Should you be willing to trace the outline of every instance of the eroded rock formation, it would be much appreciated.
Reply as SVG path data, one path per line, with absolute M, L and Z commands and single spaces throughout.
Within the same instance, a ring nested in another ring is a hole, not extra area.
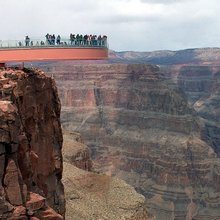
M 50 77 L 46 77 L 42 72 L 35 70 L 30 70 L 26 69 L 25 71 L 8 69 L 0 69 L 0 164 L 0 218 L 13 220 L 18 219 L 64 219 L 65 209 L 64 189 L 61 181 L 62 175 L 62 156 L 61 152 L 62 144 L 62 135 L 60 123 L 60 104 L 54 82 Z
M 208 142 L 203 140 L 203 132 L 204 124 L 193 108 L 189 106 L 186 97 L 182 91 L 163 75 L 161 75 L 158 66 L 132 65 L 95 65 L 81 66 L 61 65 L 53 65 L 49 70 L 53 73 L 58 85 L 63 106 L 62 113 L 62 122 L 65 129 L 80 132 L 85 142 L 91 149 L 95 169 L 106 173 L 120 176 L 134 186 L 147 197 L 147 206 L 160 220 L 183 219 L 199 219 L 206 218 L 211 219 L 219 216 L 220 195 L 219 190 L 220 163 L 215 152 Z
M 105 175 L 84 171 L 85 170 L 91 169 L 91 162 L 87 146 L 82 143 L 79 134 L 73 133 L 65 133 L 64 136 L 63 152 L 64 160 L 64 169 L 63 182 L 65 186 L 66 204 L 66 220 L 95 220 L 99 219 L 112 220 L 120 220 L 124 219 L 129 220 L 155 220 L 155 217 L 148 214 L 144 205 L 145 198 L 134 190 L 134 188 L 127 184 L 122 180 Z M 83 169 L 78 169 L 76 166 Z
M 79 133 L 74 132 L 68 133 L 70 132 L 64 132 L 64 146 L 63 151 L 64 157 L 64 161 L 73 165 L 80 169 L 88 171 L 91 171 L 92 169 L 92 163 L 89 150 L 88 148 L 83 142 Z
M 202 133 L 203 133 L 202 137 L 208 144 L 212 146 L 219 158 L 220 154 L 220 138 L 219 115 L 220 117 L 219 108 L 219 101 L 220 97 L 219 94 L 220 74 L 220 70 L 219 66 L 209 66 L 205 65 L 201 66 L 197 65 L 191 66 L 184 65 L 186 66 L 170 66 L 162 67 L 164 73 L 166 77 L 174 81 L 177 85 L 186 95 L 187 100 L 190 106 L 194 108 L 202 119 L 204 123 L 203 129 Z

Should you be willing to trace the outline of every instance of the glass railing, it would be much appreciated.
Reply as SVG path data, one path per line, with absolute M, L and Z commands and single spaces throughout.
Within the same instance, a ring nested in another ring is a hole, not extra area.
M 15 48 L 36 48 L 55 47 L 85 47 L 104 48 L 108 48 L 108 46 L 107 39 L 97 40 L 99 39 L 89 40 L 80 40 L 74 39 L 76 40 L 65 39 L 61 39 L 60 42 L 37 39 L 31 39 L 29 40 L 10 40 L 6 41 L 0 40 L 0 49 Z

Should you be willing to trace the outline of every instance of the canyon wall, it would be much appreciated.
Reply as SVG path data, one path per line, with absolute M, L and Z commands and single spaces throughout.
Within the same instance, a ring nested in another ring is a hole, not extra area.
M 212 80 L 214 82 L 210 85 L 212 85 L 207 96 L 203 96 L 198 100 L 195 102 L 194 107 L 195 109 L 198 113 L 203 119 L 205 123 L 205 128 L 203 132 L 204 139 L 208 140 L 208 141 L 213 148 L 216 153 L 217 153 L 218 157 L 220 157 L 220 123 L 219 125 L 220 119 L 220 68 L 217 70 L 219 71 L 214 73 Z
M 113 220 L 120 220 L 124 219 L 129 220 L 155 220 L 155 217 L 151 215 L 146 211 L 145 204 L 145 198 L 134 190 L 134 188 L 127 184 L 122 180 L 118 179 L 118 178 L 92 172 L 87 172 L 92 169 L 92 165 L 88 148 L 82 141 L 80 134 L 71 131 L 71 133 L 64 131 L 63 155 L 64 161 L 64 165 L 63 182 L 65 187 L 66 205 L 66 220 L 95 220 L 100 219 Z
M 67 220 L 84 220 L 110 219 L 119 220 L 123 219 L 132 220 L 155 220 L 155 218 L 147 213 L 145 206 L 145 198 L 134 190 L 134 188 L 127 184 L 122 180 L 104 175 L 91 172 L 92 168 L 92 163 L 88 147 L 84 144 L 79 134 L 75 132 L 65 132 L 64 137 L 64 149 L 62 150 L 63 137 L 61 129 L 60 118 L 60 109 L 61 107 L 54 80 L 50 77 L 48 77 L 41 71 L 34 69 L 6 69 L 2 68 L 0 71 L 0 119 L 1 131 L 0 140 L 0 167 L 1 171 L 0 218 L 14 220 L 60 220 L 65 218 Z M 65 189 L 65 198 L 64 195 L 64 189 L 61 179 L 64 183 Z M 64 174 L 63 171 L 63 158 L 62 153 L 64 156 Z
M 120 62 L 125 63 L 149 63 L 158 64 L 167 77 L 173 80 L 181 90 L 186 93 L 189 104 L 193 106 L 195 109 L 205 122 L 205 126 L 203 132 L 203 139 L 209 142 L 209 143 L 217 154 L 220 155 L 220 130 L 218 120 L 219 116 L 218 109 L 218 96 L 215 90 L 217 89 L 216 85 L 219 80 L 220 48 L 195 48 L 193 49 L 188 49 L 177 51 L 164 51 L 142 52 L 134 52 L 130 51 L 126 52 L 120 52 L 110 51 L 109 56 L 109 62 L 118 63 Z
M 6 69 L 2 68 L 0 71 L 0 127 L 1 125 L 0 134 L 0 164 L 1 173 L 0 190 L 0 218 L 13 220 L 20 219 L 42 219 L 64 219 L 65 211 L 65 202 L 63 185 L 61 181 L 63 167 L 61 150 L 63 141 L 60 123 L 60 103 L 54 81 L 41 72 L 33 69 L 18 70 Z
M 219 95 L 220 73 L 220 67 L 212 65 L 212 66 L 199 65 L 187 66 L 175 65 L 177 66 L 163 66 L 162 70 L 166 78 L 172 80 L 186 95 L 187 100 L 190 106 L 194 108 L 203 121 L 205 126 L 203 128 L 202 133 L 203 133 L 202 137 L 214 150 L 219 158 L 220 154 L 220 134 L 219 119 L 220 115 L 219 108 Z
M 220 113 L 219 109 L 220 91 L 219 87 L 220 83 L 220 66 L 200 66 L 194 67 L 190 66 L 188 67 L 181 67 L 178 77 L 178 85 L 186 94 L 189 100 L 199 115 L 204 120 L 205 126 L 203 130 L 203 135 L 205 140 L 207 140 L 219 157 L 220 155 L 220 128 L 219 123 Z
M 91 150 L 94 168 L 97 171 L 119 176 L 134 186 L 147 197 L 146 204 L 149 210 L 156 215 L 157 219 L 165 220 L 176 219 L 213 219 L 219 216 L 220 196 L 219 192 L 220 176 L 219 170 L 220 162 L 215 151 L 204 135 L 205 124 L 187 100 L 187 95 L 165 74 L 161 74 L 158 66 L 144 65 L 72 65 L 64 62 L 51 65 L 47 69 L 56 80 L 62 104 L 62 125 L 66 130 L 80 132 L 85 142 Z

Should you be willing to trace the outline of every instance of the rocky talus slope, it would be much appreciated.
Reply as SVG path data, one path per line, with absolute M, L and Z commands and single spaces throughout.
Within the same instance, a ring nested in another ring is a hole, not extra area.
M 0 73 L 0 164 L 0 219 L 8 219 L 12 220 L 25 219 L 37 220 L 50 219 L 58 220 L 64 219 L 65 209 L 64 189 L 61 180 L 63 167 L 61 150 L 63 141 L 60 123 L 60 104 L 54 82 L 50 77 L 46 77 L 42 72 L 35 70 L 15 70 L 1 68 Z
M 70 64 L 66 65 L 60 63 L 51 65 L 47 70 L 53 74 L 57 83 L 62 105 L 62 125 L 66 130 L 80 132 L 86 144 L 90 147 L 94 161 L 94 169 L 103 172 L 121 177 L 136 188 L 146 196 L 146 205 L 156 216 L 158 220 L 187 219 L 214 219 L 219 218 L 220 202 L 220 162 L 212 147 L 203 137 L 204 122 L 198 116 L 195 110 L 189 106 L 185 94 L 161 73 L 157 66 L 135 65 L 81 65 L 75 66 Z
M 134 190 L 134 188 L 127 184 L 123 180 L 105 175 L 93 173 L 87 171 L 92 169 L 92 166 L 89 154 L 88 147 L 84 144 L 81 141 L 80 135 L 75 133 L 65 133 L 64 136 L 63 152 L 64 160 L 64 165 L 63 182 L 65 186 L 66 204 L 66 220 L 107 220 L 154 220 L 156 219 L 148 214 L 144 206 L 145 198 Z

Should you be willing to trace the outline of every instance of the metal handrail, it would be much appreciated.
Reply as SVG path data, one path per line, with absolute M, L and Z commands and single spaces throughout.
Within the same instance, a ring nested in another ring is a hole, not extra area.
M 108 48 L 108 44 L 106 39 L 98 40 L 99 39 L 93 40 L 86 40 L 88 41 L 80 40 L 76 40 L 76 39 L 72 41 L 71 40 L 66 38 L 62 38 L 59 44 L 55 43 L 57 42 L 51 43 L 46 40 L 38 39 L 32 39 L 31 37 L 29 42 L 28 42 L 24 40 L 11 40 L 3 41 L 5 40 L 0 40 L 0 49 L 19 48 L 36 48 L 55 47 L 91 47 Z

